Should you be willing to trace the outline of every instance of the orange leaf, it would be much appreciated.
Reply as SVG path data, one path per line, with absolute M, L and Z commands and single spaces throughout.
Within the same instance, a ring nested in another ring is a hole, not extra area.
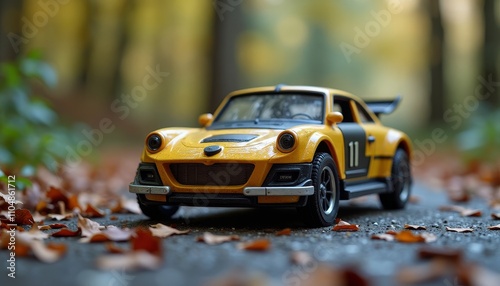
M 74 231 L 67 228 L 64 228 L 59 231 L 52 234 L 53 237 L 73 237 L 80 236 L 81 234 L 81 230 L 79 227 L 78 229 Z
M 287 228 L 283 229 L 279 231 L 278 231 L 274 234 L 277 236 L 290 236 L 291 234 L 291 230 L 290 228 Z
M 482 214 L 481 210 L 470 209 L 466 209 L 459 213 L 463 216 L 472 217 L 481 217 L 482 215 Z
M 161 257 L 162 255 L 162 242 L 160 238 L 153 236 L 149 229 L 141 228 L 137 228 L 135 232 L 135 236 L 132 236 L 131 243 L 133 251 L 143 250 L 151 254 Z
M 68 207 L 71 211 L 75 209 L 77 209 L 82 210 L 82 209 L 79 204 L 78 198 L 78 194 L 74 194 L 70 196 L 68 200 Z
M 377 240 L 381 240 L 392 241 L 395 239 L 395 236 L 391 234 L 383 233 L 385 234 L 373 234 L 371 237 L 371 239 Z
M 105 242 L 105 247 L 108 252 L 116 254 L 124 253 L 124 250 L 120 248 L 115 244 L 111 242 L 107 242 L 106 244 Z
M 95 207 L 90 204 L 87 204 L 87 206 L 85 210 L 82 214 L 82 216 L 86 217 L 97 218 L 103 217 L 105 216 L 105 212 Z
M 29 210 L 25 209 L 16 209 L 15 212 L 15 219 L 14 223 L 22 225 L 32 225 L 34 222 L 33 216 L 31 214 Z
M 446 227 L 446 230 L 452 232 L 457 232 L 462 233 L 473 232 L 473 229 L 471 228 L 456 228 Z
M 411 231 L 407 230 L 402 230 L 404 231 L 401 231 L 395 235 L 395 239 L 400 242 L 407 243 L 412 243 L 425 242 L 425 240 L 422 236 L 418 235 L 414 235 Z
M 359 225 L 353 225 L 347 222 L 340 219 L 336 219 L 336 224 L 332 229 L 332 231 L 347 231 L 351 232 L 358 231 L 359 229 Z
M 490 226 L 487 228 L 490 230 L 500 230 L 500 224 L 492 226 Z
M 202 236 L 197 236 L 196 241 L 200 242 L 204 242 L 210 245 L 214 245 L 219 244 L 230 241 L 239 240 L 240 238 L 239 236 L 235 235 L 215 235 L 211 233 L 207 232 L 204 232 Z
M 405 224 L 404 227 L 405 229 L 416 230 L 426 230 L 426 227 L 424 226 L 415 225 Z
M 500 213 L 492 213 L 491 216 L 493 219 L 498 220 L 500 219 Z
M 162 224 L 160 223 L 156 223 L 158 224 L 153 225 L 149 228 L 152 234 L 153 235 L 162 238 L 177 234 L 177 235 L 184 234 L 185 234 L 191 231 L 190 230 L 186 230 L 182 231 Z
M 259 251 L 265 251 L 269 250 L 271 246 L 271 242 L 267 239 L 257 239 L 255 240 L 238 244 L 238 248 L 242 250 Z

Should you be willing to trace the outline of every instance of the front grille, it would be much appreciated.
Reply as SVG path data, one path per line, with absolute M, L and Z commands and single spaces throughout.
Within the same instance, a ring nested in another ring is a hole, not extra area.
M 220 186 L 244 185 L 248 180 L 253 172 L 254 166 L 253 164 L 222 163 L 210 165 L 206 165 L 198 163 L 175 163 L 170 165 L 170 170 L 177 182 L 184 185 Z

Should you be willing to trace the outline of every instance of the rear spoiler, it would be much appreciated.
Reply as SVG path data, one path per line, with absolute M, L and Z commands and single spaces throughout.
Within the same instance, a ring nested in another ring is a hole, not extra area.
M 389 114 L 391 113 L 396 109 L 398 105 L 401 100 L 401 96 L 397 96 L 395 99 L 391 100 L 385 100 L 369 101 L 365 101 L 366 104 L 373 113 L 378 117 L 380 117 L 380 114 Z

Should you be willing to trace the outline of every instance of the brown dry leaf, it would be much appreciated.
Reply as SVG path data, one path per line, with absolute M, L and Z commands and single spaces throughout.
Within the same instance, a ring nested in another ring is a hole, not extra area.
M 67 206 L 69 201 L 68 198 L 64 192 L 60 189 L 53 186 L 52 185 L 46 193 L 46 196 L 49 200 L 50 203 L 55 204 L 61 201 L 62 202 Z
M 154 270 L 159 268 L 162 264 L 162 260 L 160 257 L 143 250 L 142 250 L 121 254 L 117 254 L 105 255 L 98 258 L 96 262 L 98 268 L 104 270 L 113 270 L 130 271 L 143 269 L 150 270 Z
M 347 222 L 337 218 L 336 223 L 332 229 L 331 229 L 332 231 L 347 232 L 354 232 L 359 230 L 359 225 L 353 225 Z
M 426 227 L 425 226 L 417 225 L 405 224 L 404 227 L 405 229 L 414 230 L 426 230 Z
M 106 229 L 100 232 L 92 234 L 91 236 L 85 237 L 79 240 L 79 242 L 84 243 L 102 242 L 115 241 L 126 241 L 130 239 L 133 233 L 131 230 L 127 229 L 121 229 L 117 227 L 113 226 L 108 226 Z
M 237 247 L 241 250 L 260 251 L 266 251 L 270 249 L 271 245 L 271 244 L 270 240 L 266 239 L 257 239 L 255 240 L 249 241 L 247 242 L 239 243 Z
M 79 204 L 79 199 L 78 194 L 72 194 L 68 199 L 68 209 L 72 211 L 76 209 L 77 210 L 82 210 L 81 206 Z
M 24 225 L 31 225 L 35 222 L 32 215 L 29 210 L 25 209 L 16 209 L 15 212 L 15 218 L 14 222 L 15 224 Z
M 68 228 L 68 226 L 64 224 L 58 223 L 54 223 L 56 224 L 44 225 L 38 226 L 39 230 L 46 230 L 55 229 Z
M 459 213 L 463 216 L 470 217 L 481 217 L 482 215 L 482 214 L 481 210 L 473 209 L 465 209 Z
M 18 200 L 7 194 L 5 194 L 1 192 L 0 191 L 0 196 L 6 203 L 19 204 L 23 204 L 23 202 L 19 200 Z
M 302 279 L 292 284 L 295 284 L 303 286 L 315 285 L 316 286 L 343 286 L 348 285 L 365 286 L 370 285 L 369 281 L 359 273 L 359 269 L 347 267 L 339 268 L 334 268 L 330 266 L 322 264 L 320 264 L 308 271 L 308 275 L 305 275 Z
M 42 215 L 37 211 L 35 211 L 32 216 L 33 216 L 33 220 L 38 223 L 39 223 L 45 220 L 46 218 L 46 216 Z
M 463 254 L 462 250 L 458 249 L 454 249 L 439 247 L 440 248 L 434 247 L 424 246 L 419 248 L 418 252 L 418 256 L 423 259 L 433 259 L 437 258 L 439 259 L 443 259 L 456 263 L 462 261 L 463 255 Z
M 150 229 L 137 228 L 134 235 L 131 239 L 132 250 L 135 251 L 143 250 L 148 252 L 161 258 L 162 252 L 162 242 L 160 238 L 153 235 Z
M 296 265 L 305 266 L 312 265 L 315 261 L 315 260 L 310 253 L 303 251 L 295 251 L 291 253 L 290 258 L 291 262 Z
M 129 213 L 138 214 L 142 214 L 142 212 L 136 199 L 125 199 L 122 201 L 123 209 L 124 209 L 128 211 Z
M 89 203 L 88 203 L 85 210 L 82 212 L 82 216 L 86 217 L 95 218 L 100 218 L 105 216 L 105 212 L 101 210 Z
M 394 241 L 395 237 L 394 235 L 386 233 L 382 233 L 384 234 L 373 234 L 370 239 L 379 240 Z
M 110 253 L 119 254 L 121 254 L 125 252 L 123 249 L 118 247 L 115 243 L 111 242 L 106 242 L 105 245 L 106 250 Z
M 491 215 L 492 219 L 496 220 L 500 220 L 500 213 L 492 213 Z
M 498 225 L 490 226 L 487 228 L 490 230 L 500 230 L 500 224 L 496 224 Z
M 49 244 L 45 245 L 42 241 L 33 241 L 30 245 L 33 253 L 36 258 L 43 262 L 48 263 L 53 263 L 57 261 L 65 254 L 67 249 L 64 244 Z
M 241 239 L 238 235 L 215 235 L 209 232 L 204 232 L 202 236 L 197 236 L 196 241 L 200 242 L 204 242 L 210 245 L 214 245 L 219 244 L 230 241 L 236 241 Z
M 77 225 L 82 231 L 82 236 L 85 237 L 92 236 L 93 234 L 101 232 L 102 229 L 104 229 L 104 226 L 102 226 L 98 223 L 87 218 L 85 218 L 80 215 L 78 215 L 78 220 Z
M 456 228 L 446 227 L 446 230 L 451 232 L 455 232 L 464 233 L 473 232 L 473 229 L 471 228 Z
M 276 232 L 275 235 L 278 236 L 290 236 L 291 234 L 291 229 L 289 228 L 285 228 L 281 230 Z
M 111 220 L 118 220 L 118 217 L 113 215 L 108 218 Z
M 159 223 L 154 225 L 153 225 L 149 228 L 152 234 L 157 237 L 164 238 L 173 235 L 178 235 L 185 234 L 190 232 L 190 230 L 186 230 L 182 231 Z
M 49 235 L 39 230 L 37 224 L 33 224 L 30 230 L 29 231 L 21 232 L 16 232 L 16 237 L 22 240 L 27 241 L 38 240 L 42 240 L 48 238 Z
M 58 221 L 65 220 L 67 220 L 73 217 L 74 216 L 73 213 L 66 213 L 64 214 L 48 214 L 47 216 L 52 219 L 54 219 Z
M 82 233 L 81 229 L 79 227 L 78 229 L 74 231 L 67 228 L 64 228 L 52 234 L 53 237 L 76 237 L 81 235 Z
M 40 225 L 42 226 L 38 226 L 39 230 L 50 230 L 51 229 L 50 225 Z

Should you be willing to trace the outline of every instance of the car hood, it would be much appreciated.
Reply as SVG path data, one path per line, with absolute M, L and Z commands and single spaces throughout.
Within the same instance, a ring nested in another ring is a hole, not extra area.
M 184 135 L 180 142 L 184 147 L 203 148 L 210 145 L 219 145 L 228 148 L 262 148 L 270 145 L 274 145 L 276 141 L 276 137 L 280 134 L 282 130 L 256 129 L 242 129 L 220 130 L 212 130 L 200 129 L 199 131 L 191 132 Z

